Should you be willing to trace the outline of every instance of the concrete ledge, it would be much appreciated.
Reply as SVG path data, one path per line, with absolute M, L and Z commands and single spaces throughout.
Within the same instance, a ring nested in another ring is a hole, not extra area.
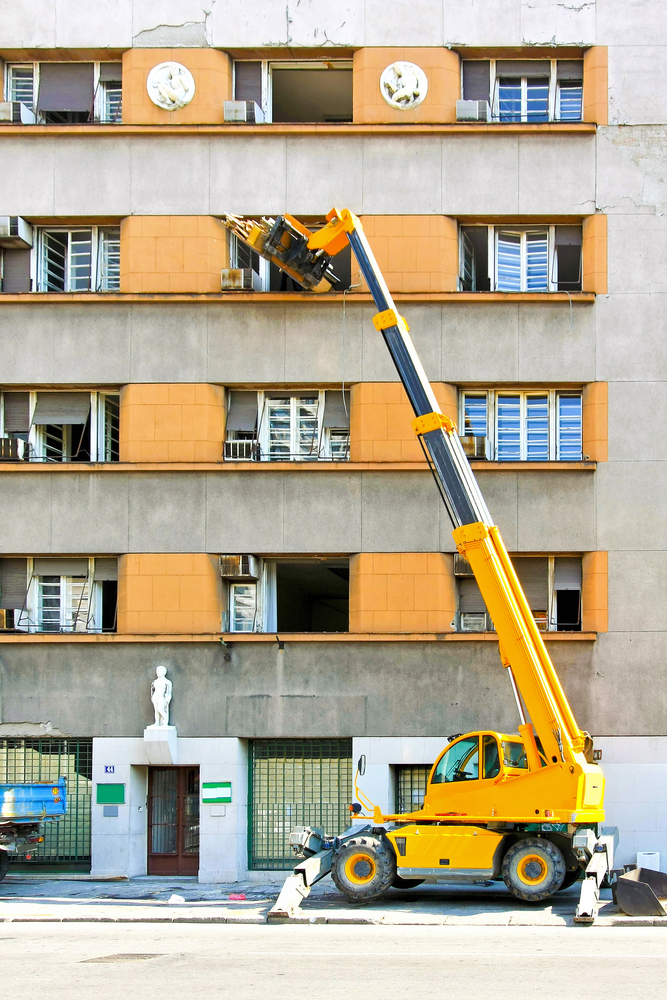
M 223 638 L 226 644 L 243 643 L 276 643 L 275 633 L 204 633 L 200 634 L 160 633 L 133 634 L 113 633 L 69 634 L 5 633 L 0 632 L 0 643 L 42 644 L 47 643 L 108 643 L 165 642 L 220 642 Z M 475 633 L 452 633 L 281 633 L 280 641 L 301 643 L 316 642 L 476 642 L 480 641 L 498 643 L 497 632 Z M 597 640 L 597 632 L 541 632 L 544 641 L 568 642 L 593 641 Z
M 118 462 L 97 463 L 65 462 L 0 462 L 0 474 L 32 472 L 45 475 L 65 472 L 83 474 L 87 473 L 148 472 L 162 471 L 173 472 L 298 472 L 318 473 L 327 472 L 399 471 L 420 472 L 430 471 L 426 462 L 308 462 L 243 462 L 225 461 L 221 459 L 219 462 L 153 463 L 142 462 L 138 463 Z M 493 472 L 585 472 L 596 471 L 597 461 L 507 462 L 472 461 L 472 469 Z
M 372 303 L 371 294 L 354 292 L 347 294 L 333 292 L 316 295 L 311 292 L 264 292 L 226 291 L 211 293 L 160 293 L 76 292 L 56 293 L 46 292 L 0 293 L 0 303 L 57 303 L 65 305 L 72 302 L 93 304 L 127 302 L 206 302 L 224 303 L 253 302 L 257 304 L 269 302 L 343 303 L 347 305 Z M 594 303 L 597 295 L 593 292 L 434 292 L 392 293 L 396 302 L 422 302 L 477 303 L 500 302 L 510 303 L 521 302 L 560 302 L 573 305 Z

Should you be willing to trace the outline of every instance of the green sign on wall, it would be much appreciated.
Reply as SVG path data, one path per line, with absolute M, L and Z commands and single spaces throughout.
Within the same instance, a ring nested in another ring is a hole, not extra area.
M 96 787 L 97 803 L 105 805 L 110 804 L 124 804 L 125 800 L 125 784 L 116 784 L 98 783 Z
M 202 802 L 205 804 L 228 804 L 232 802 L 232 782 L 204 782 L 202 785 Z

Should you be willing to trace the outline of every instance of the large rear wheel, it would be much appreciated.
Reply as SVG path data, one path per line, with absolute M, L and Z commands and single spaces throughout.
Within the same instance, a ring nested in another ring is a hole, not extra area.
M 546 839 L 528 838 L 516 843 L 508 850 L 503 860 L 502 875 L 507 888 L 518 898 L 528 901 L 539 901 L 550 896 L 561 888 L 566 872 L 566 865 L 561 850 L 554 844 Z
M 369 835 L 356 837 L 344 845 L 335 857 L 331 875 L 336 886 L 350 901 L 365 902 L 378 898 L 391 886 L 396 874 L 396 859 L 392 848 L 380 837 Z

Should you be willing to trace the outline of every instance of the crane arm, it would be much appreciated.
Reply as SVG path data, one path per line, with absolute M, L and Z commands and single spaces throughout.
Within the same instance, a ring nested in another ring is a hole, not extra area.
M 410 337 L 408 325 L 399 314 L 358 218 L 350 210 L 331 210 L 325 226 L 313 233 L 289 215 L 257 222 L 227 215 L 221 220 L 234 233 L 308 289 L 321 291 L 323 280 L 329 289 L 336 281 L 329 261 L 349 243 L 377 308 L 373 324 L 381 332 L 415 415 L 413 424 L 453 524 L 457 549 L 469 562 L 498 634 L 502 662 L 511 673 L 522 721 L 521 730 L 531 771 L 542 767 L 535 736 L 539 737 L 547 764 L 582 762 L 591 738 L 578 727 L 497 527 L 492 524 L 491 516 L 461 444 L 454 421 L 439 412 L 439 406 Z M 531 723 L 525 721 L 521 699 L 530 716 Z

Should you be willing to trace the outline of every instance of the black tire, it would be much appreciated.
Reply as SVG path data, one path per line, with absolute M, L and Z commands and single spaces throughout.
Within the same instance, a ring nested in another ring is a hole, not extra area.
M 396 874 L 391 884 L 391 888 L 406 889 L 412 889 L 424 883 L 425 879 L 406 879 Z
M 563 881 L 558 892 L 566 889 L 573 885 L 582 875 L 582 868 L 578 868 L 572 871 L 566 871 Z
M 8 871 L 10 863 L 10 858 L 8 852 L 0 849 L 0 882 L 4 878 Z
M 526 838 L 512 845 L 504 856 L 502 867 L 502 876 L 506 886 L 516 897 L 528 901 L 540 901 L 552 895 L 560 889 L 566 873 L 566 864 L 562 853 L 558 847 L 549 840 L 534 838 Z
M 396 874 L 396 858 L 393 850 L 382 838 L 372 835 L 356 837 L 344 845 L 335 857 L 331 873 L 334 883 L 347 899 L 354 902 L 365 902 L 378 898 L 391 886 Z

